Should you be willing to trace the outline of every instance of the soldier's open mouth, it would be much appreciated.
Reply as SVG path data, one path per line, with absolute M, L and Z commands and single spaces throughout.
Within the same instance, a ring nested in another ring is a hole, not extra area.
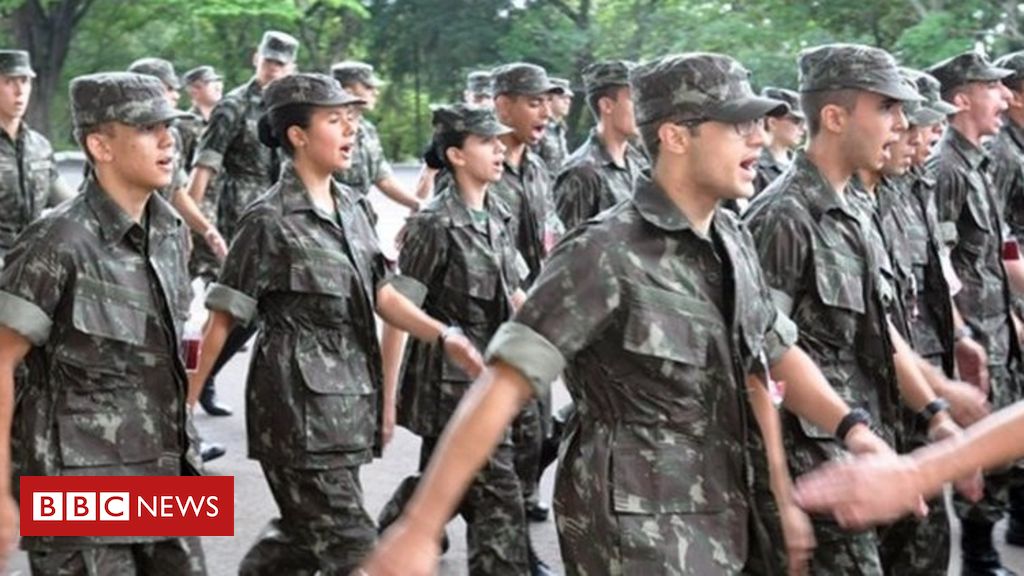
M 757 160 L 758 160 L 757 156 L 743 160 L 740 164 L 740 167 L 746 172 L 751 174 L 755 174 L 757 166 Z

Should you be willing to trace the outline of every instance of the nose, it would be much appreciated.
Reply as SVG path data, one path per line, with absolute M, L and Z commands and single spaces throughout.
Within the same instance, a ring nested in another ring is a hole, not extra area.
M 909 123 L 903 109 L 903 105 L 899 105 L 896 110 L 895 121 L 893 128 L 894 132 L 901 132 L 907 130 L 909 127 Z
M 495 148 L 499 155 L 504 155 L 507 149 L 506 145 L 499 139 L 495 139 Z

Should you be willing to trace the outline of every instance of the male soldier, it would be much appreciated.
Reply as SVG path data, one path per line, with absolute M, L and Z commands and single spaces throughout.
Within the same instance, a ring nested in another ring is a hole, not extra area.
M 810 137 L 807 152 L 798 152 L 787 171 L 752 202 L 746 214 L 775 303 L 782 312 L 791 315 L 800 331 L 800 343 L 821 367 L 836 392 L 865 417 L 890 426 L 900 400 L 928 422 L 930 435 L 937 439 L 960 432 L 928 384 L 945 379 L 936 371 L 921 371 L 920 360 L 890 323 L 889 314 L 895 307 L 891 271 L 884 248 L 874 241 L 860 206 L 850 195 L 850 180 L 857 168 L 880 170 L 887 155 L 887 149 L 907 127 L 900 102 L 920 99 L 915 89 L 904 82 L 891 55 L 877 48 L 835 43 L 806 50 L 799 57 L 801 102 L 808 119 Z M 882 574 L 875 533 L 845 533 L 829 518 L 814 518 L 817 546 L 811 563 L 812 573 L 843 574 Z M 790 468 L 799 474 L 825 461 L 844 457 L 842 450 L 829 433 L 794 414 L 783 415 L 783 429 Z M 771 509 L 762 509 L 769 532 L 777 533 Z M 964 490 L 977 485 L 964 482 Z M 763 495 L 758 502 L 771 503 Z
M 801 109 L 799 95 L 795 91 L 773 87 L 767 87 L 762 90 L 762 96 L 786 102 L 790 107 L 790 113 L 780 118 L 765 118 L 765 127 L 767 134 L 767 145 L 763 150 L 758 160 L 757 177 L 754 182 L 756 196 L 785 171 L 792 162 L 793 152 L 802 143 L 805 133 L 804 125 L 806 118 Z
M 51 145 L 45 137 L 28 127 L 23 119 L 29 103 L 35 75 L 27 52 L 16 50 L 0 50 L 0 269 L 2 269 L 5 255 L 18 235 L 48 207 L 53 206 L 74 195 L 60 176 Z
M 951 243 L 953 267 L 964 286 L 955 298 L 966 323 L 964 330 L 984 346 L 988 357 L 989 398 L 995 410 L 1020 399 L 1020 343 L 1010 299 L 1010 287 L 1020 285 L 1011 274 L 1011 265 L 1003 263 L 1004 224 L 998 193 L 987 174 L 989 157 L 981 147 L 981 138 L 998 134 L 1010 94 L 1000 80 L 1013 74 L 1012 70 L 992 66 L 983 55 L 971 52 L 942 61 L 927 70 L 941 83 L 943 99 L 957 107 L 960 111 L 950 117 L 949 125 L 929 161 L 929 168 L 936 180 L 935 195 L 939 220 L 945 227 L 957 229 Z M 975 504 L 955 500 L 956 510 L 962 526 L 963 574 L 1008 574 L 992 542 L 992 527 L 1006 511 L 1006 490 L 1021 478 L 1019 470 L 1011 469 L 986 475 L 984 498 Z
M 298 43 L 295 38 L 282 32 L 267 31 L 253 57 L 255 76 L 244 84 L 232 90 L 215 106 L 197 147 L 188 193 L 198 203 L 218 207 L 218 225 L 228 240 L 232 238 L 239 218 L 246 206 L 262 194 L 276 181 L 278 168 L 274 152 L 259 141 L 256 124 L 264 109 L 262 98 L 263 88 L 272 81 L 293 72 Z M 213 369 L 199 401 L 205 412 L 214 416 L 226 416 L 232 413 L 231 408 L 217 401 L 214 380 L 218 372 L 255 333 L 256 327 L 239 326 L 231 333 Z M 209 186 L 216 175 L 217 187 Z M 212 198 L 206 200 L 206 194 L 212 194 Z
M 375 186 L 390 199 L 414 211 L 419 210 L 420 200 L 408 193 L 394 175 L 390 164 L 384 155 L 377 128 L 363 116 L 360 121 L 355 150 L 351 167 L 335 175 L 336 180 L 349 187 L 359 195 L 361 204 L 371 217 L 371 222 L 376 224 L 377 217 L 370 204 L 367 196 L 370 192 L 371 186 Z M 364 110 L 371 111 L 375 108 L 379 95 L 379 88 L 383 83 L 376 75 L 372 66 L 366 63 L 353 61 L 344 61 L 332 65 L 331 73 L 348 92 L 365 101 Z
M 540 142 L 535 145 L 534 149 L 548 167 L 549 173 L 553 179 L 559 173 L 568 154 L 568 147 L 566 137 L 567 128 L 565 123 L 565 119 L 571 108 L 573 94 L 568 79 L 553 77 L 550 80 L 553 85 L 561 89 L 561 92 L 552 93 L 549 102 L 549 109 L 550 117 L 543 137 Z
M 570 230 L 592 217 L 629 197 L 636 181 L 647 164 L 643 155 L 628 142 L 638 135 L 628 77 L 632 64 L 625 61 L 603 61 L 591 64 L 583 72 L 587 104 L 596 121 L 596 125 L 585 142 L 570 155 L 554 184 L 554 199 L 558 214 L 566 229 Z
M 467 104 L 477 106 L 490 108 L 493 107 L 493 96 L 491 88 L 491 75 L 489 71 L 473 71 L 468 74 L 466 80 L 466 87 L 464 93 L 464 100 Z
M 784 405 L 836 433 L 857 450 L 890 452 L 830 388 L 809 357 L 793 345 L 797 335 L 791 320 L 777 311 L 765 286 L 751 237 L 733 215 L 717 208 L 719 200 L 752 195 L 755 159 L 763 142 L 759 124 L 764 115 L 786 113 L 786 104 L 756 96 L 750 88 L 747 71 L 731 58 L 706 53 L 669 56 L 636 68 L 631 80 L 638 124 L 654 160 L 652 180 L 640 179 L 631 198 L 575 229 L 555 251 L 518 314 L 501 328 L 488 348 L 488 368 L 467 395 L 440 444 L 415 497 L 365 566 L 371 576 L 430 574 L 436 560 L 436 538 L 467 483 L 526 399 L 543 391 L 563 370 L 579 409 L 557 476 L 556 503 L 560 543 L 568 574 L 738 574 L 760 552 L 754 538 L 746 443 L 756 437 L 746 403 L 778 425 L 768 397 L 767 372 L 786 383 Z M 787 511 L 801 515 L 786 499 L 787 485 L 781 481 L 778 494 Z
M 183 115 L 168 105 L 161 82 L 151 77 L 128 73 L 104 73 L 75 78 L 69 87 L 74 133 L 94 169 L 77 197 L 28 227 L 10 252 L 0 283 L 0 442 L 0 548 L 6 551 L 13 535 L 12 490 L 20 476 L 106 475 L 117 476 L 173 476 L 198 474 L 199 464 L 185 402 L 187 380 L 179 346 L 190 298 L 187 270 L 187 230 L 168 203 L 154 190 L 169 185 L 173 174 L 174 142 L 169 123 Z M 24 537 L 33 574 L 204 574 L 205 566 L 197 537 Z M 14 396 L 11 376 L 23 358 L 29 364 L 28 379 Z
M 192 105 L 189 111 L 192 116 L 183 120 L 177 125 L 182 138 L 182 155 L 186 170 L 191 172 L 194 163 L 195 151 L 202 134 L 209 122 L 213 109 L 222 97 L 223 81 L 211 66 L 200 66 L 185 73 L 183 79 Z M 220 259 L 193 235 L 193 250 L 190 257 L 190 275 L 194 278 L 199 277 L 207 284 L 215 280 L 220 268 Z M 206 194 L 199 208 L 205 217 L 216 226 L 218 212 L 216 204 L 218 194 Z M 219 184 L 215 181 L 207 187 L 217 189 Z

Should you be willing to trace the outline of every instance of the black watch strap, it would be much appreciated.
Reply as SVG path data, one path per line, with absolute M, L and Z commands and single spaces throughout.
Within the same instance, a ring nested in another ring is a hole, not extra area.
M 939 413 L 948 410 L 950 406 L 948 401 L 941 397 L 933 400 L 926 405 L 919 413 L 919 417 L 926 426 L 930 424 L 933 418 Z
M 853 427 L 859 424 L 863 424 L 870 427 L 872 420 L 870 414 L 865 410 L 861 408 L 855 408 L 846 414 L 837 427 L 835 434 L 836 438 L 841 442 L 845 442 L 845 438 Z

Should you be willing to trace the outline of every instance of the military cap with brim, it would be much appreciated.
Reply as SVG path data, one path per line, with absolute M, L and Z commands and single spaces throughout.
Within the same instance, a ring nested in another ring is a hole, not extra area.
M 180 84 L 172 63 L 164 59 L 158 58 L 142 58 L 135 61 L 128 67 L 128 71 L 155 77 L 162 81 L 165 85 L 175 90 L 180 89 Z
M 437 133 L 454 132 L 465 132 L 482 136 L 497 136 L 509 133 L 513 130 L 500 122 L 492 109 L 466 105 L 460 104 L 433 106 L 432 123 Z
M 732 57 L 709 53 L 686 53 L 668 56 L 636 66 L 630 77 L 637 124 L 642 125 L 670 118 L 679 121 L 718 121 L 728 123 L 739 123 L 767 116 L 780 116 L 788 113 L 790 107 L 784 102 L 759 96 L 752 91 L 749 81 L 749 72 Z
M 1011 75 L 1004 79 L 1015 81 L 1024 80 L 1024 51 L 1019 51 L 1004 55 L 994 61 L 994 66 L 1013 71 Z
M 917 91 L 924 99 L 923 106 L 944 117 L 957 113 L 960 109 L 950 103 L 943 100 L 941 96 L 941 84 L 936 78 L 925 72 L 910 68 L 901 68 L 901 74 L 903 74 L 913 82 Z M 931 122 L 921 122 L 916 124 L 920 125 L 934 123 L 939 120 Z
M 564 78 L 554 77 L 550 77 L 551 83 L 557 87 L 562 89 L 562 94 L 568 96 L 573 96 L 574 94 L 571 88 L 571 84 L 569 80 Z
M 322 74 L 312 73 L 300 73 L 281 77 L 267 85 L 262 94 L 265 111 L 258 121 L 258 138 L 266 145 L 272 147 L 280 146 L 280 142 L 271 132 L 269 124 L 269 114 L 284 107 L 294 105 L 304 105 L 322 107 L 330 107 L 365 104 L 365 100 L 357 97 L 346 91 L 336 79 Z
M 472 71 L 467 76 L 466 90 L 471 93 L 478 94 L 491 94 L 491 73 L 484 71 Z
M 550 93 L 563 93 L 563 89 L 552 82 L 543 67 L 532 64 L 519 62 L 503 65 L 496 68 L 491 72 L 492 80 L 492 93 L 496 95 L 507 94 L 515 94 L 536 95 Z
M 1013 70 L 992 65 L 983 54 L 975 52 L 965 52 L 942 61 L 926 69 L 927 72 L 933 76 L 940 82 L 942 90 L 946 91 L 973 82 L 987 82 L 998 81 L 1013 75 Z
M 155 77 L 129 72 L 107 72 L 76 77 L 71 81 L 69 90 L 73 125 L 78 128 L 113 122 L 141 126 L 150 125 L 192 116 L 186 112 L 174 109 L 167 100 L 163 83 Z
M 331 66 L 331 75 L 343 85 L 350 85 L 356 83 L 361 83 L 371 87 L 379 87 L 385 83 L 375 74 L 375 68 L 368 63 L 356 61 L 342 61 Z
M 870 46 L 854 44 L 829 44 L 803 50 L 798 57 L 799 69 L 799 90 L 804 93 L 850 89 L 868 91 L 901 101 L 921 99 L 919 95 L 902 81 L 894 58 L 886 51 Z
M 299 43 L 297 39 L 286 33 L 278 31 L 266 31 L 263 36 L 259 47 L 258 52 L 263 58 L 280 62 L 284 64 L 290 64 L 294 62 L 298 48 Z
M 208 65 L 204 65 L 192 69 L 186 72 L 183 76 L 183 81 L 188 84 L 199 82 L 212 82 L 222 80 L 221 76 L 218 75 L 213 67 Z
M 786 89 L 774 87 L 766 87 L 762 89 L 761 94 L 763 97 L 784 102 L 788 105 L 790 109 L 788 115 L 804 121 L 805 116 L 802 110 L 799 93 Z
M 598 61 L 587 66 L 582 73 L 585 89 L 589 95 L 605 88 L 616 86 L 629 86 L 629 73 L 636 64 L 623 60 L 614 61 Z
M 29 52 L 20 50 L 0 50 L 0 75 L 11 76 L 22 76 L 33 78 L 37 76 L 31 66 Z

